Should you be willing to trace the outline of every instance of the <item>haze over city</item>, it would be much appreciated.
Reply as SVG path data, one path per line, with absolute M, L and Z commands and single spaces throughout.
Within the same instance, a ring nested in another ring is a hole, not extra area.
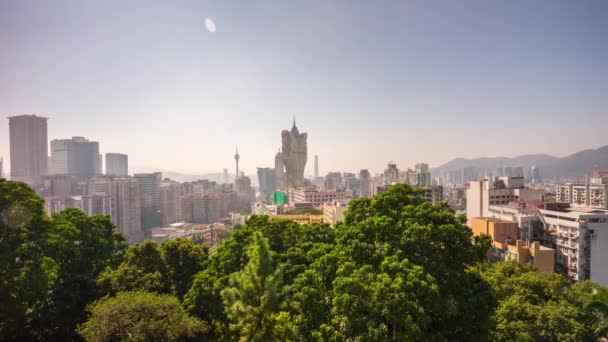
M 5 121 L 0 127 L 0 152 L 7 166 L 9 153 L 7 116 L 31 113 L 48 117 L 49 140 L 81 136 L 100 142 L 100 152 L 128 153 L 133 171 L 158 169 L 192 173 L 232 170 L 235 145 L 239 145 L 242 171 L 253 174 L 258 166 L 273 166 L 273 157 L 280 146 L 280 130 L 290 128 L 295 115 L 299 128 L 308 133 L 309 156 L 318 155 L 321 174 L 334 170 L 359 170 L 382 171 L 389 159 L 407 168 L 422 160 L 434 167 L 456 157 L 507 156 L 542 152 L 559 156 L 606 144 L 608 71 L 606 67 L 608 20 L 605 1 L 568 2 L 542 1 L 530 3 L 473 1 L 455 2 L 416 2 L 386 1 L 380 8 L 375 2 L 329 1 L 286 2 L 282 1 L 241 2 L 225 1 L 51 1 L 7 0 L 0 2 L 0 47 L 0 117 Z M 310 160 L 305 174 L 313 173 Z M 510 127 L 497 135 L 497 127 Z

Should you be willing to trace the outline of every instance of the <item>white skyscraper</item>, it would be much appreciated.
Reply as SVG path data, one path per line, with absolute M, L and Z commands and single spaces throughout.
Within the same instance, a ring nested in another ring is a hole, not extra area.
M 106 167 L 106 175 L 123 176 L 128 176 L 128 157 L 126 154 L 114 153 L 106 153 L 105 157 Z

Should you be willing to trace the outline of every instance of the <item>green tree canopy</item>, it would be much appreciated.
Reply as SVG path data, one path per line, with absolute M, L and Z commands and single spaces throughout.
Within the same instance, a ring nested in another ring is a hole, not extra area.
M 136 292 L 122 292 L 113 297 L 104 298 L 92 304 L 89 308 L 90 318 L 78 328 L 78 332 L 86 341 L 97 342 L 122 341 L 175 341 L 198 340 L 206 329 L 204 322 L 188 315 L 181 306 L 177 298 L 173 296 L 160 294 L 134 291 Z

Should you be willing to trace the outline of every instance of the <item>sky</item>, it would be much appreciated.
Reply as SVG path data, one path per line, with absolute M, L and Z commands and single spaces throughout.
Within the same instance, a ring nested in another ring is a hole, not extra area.
M 272 167 L 281 142 L 281 129 L 290 129 L 295 115 L 299 130 L 309 133 L 307 174 L 312 174 L 313 156 L 318 154 L 321 174 L 334 171 L 382 170 L 390 160 L 403 169 L 422 161 L 435 166 L 457 157 L 508 156 L 543 152 L 558 156 L 608 144 L 608 0 L 568 1 L 389 1 L 327 0 L 283 1 L 177 0 L 171 1 L 125 0 L 0 0 L 0 121 L 0 155 L 9 163 L 8 115 L 35 114 L 49 117 L 49 139 L 83 136 L 99 142 L 101 152 L 128 153 L 131 171 L 169 170 L 187 173 L 221 172 L 224 167 L 234 172 L 234 149 L 238 144 L 241 170 L 251 175 L 257 167 Z

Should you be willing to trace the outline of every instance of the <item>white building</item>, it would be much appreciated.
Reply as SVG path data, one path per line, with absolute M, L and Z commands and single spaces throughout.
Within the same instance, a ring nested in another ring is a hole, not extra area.
M 350 190 L 319 190 L 315 188 L 297 188 L 289 190 L 289 201 L 291 204 L 300 203 L 310 203 L 316 207 L 320 207 L 324 204 L 336 201 L 348 201 L 353 199 L 353 192 Z
M 589 279 L 604 286 L 608 285 L 608 232 L 608 211 L 598 209 L 578 207 L 570 207 L 566 204 L 560 203 L 546 203 L 535 206 L 522 203 L 517 206 L 490 205 L 486 216 L 519 223 L 521 234 L 520 238 L 532 241 L 538 240 L 542 245 L 556 250 L 555 264 L 556 272 L 560 273 L 574 281 L 581 281 Z
M 338 222 L 344 221 L 344 214 L 347 208 L 348 208 L 348 204 L 340 201 L 334 201 L 336 202 L 323 204 L 323 222 L 327 223 L 331 225 L 335 225 Z
M 467 190 L 467 216 L 468 224 L 471 225 L 471 219 L 475 217 L 488 217 L 488 210 L 490 205 L 504 205 L 514 201 L 539 201 L 543 200 L 544 190 L 540 189 L 530 189 L 524 187 L 524 177 L 499 177 L 494 179 L 486 179 L 478 181 L 471 181 Z

